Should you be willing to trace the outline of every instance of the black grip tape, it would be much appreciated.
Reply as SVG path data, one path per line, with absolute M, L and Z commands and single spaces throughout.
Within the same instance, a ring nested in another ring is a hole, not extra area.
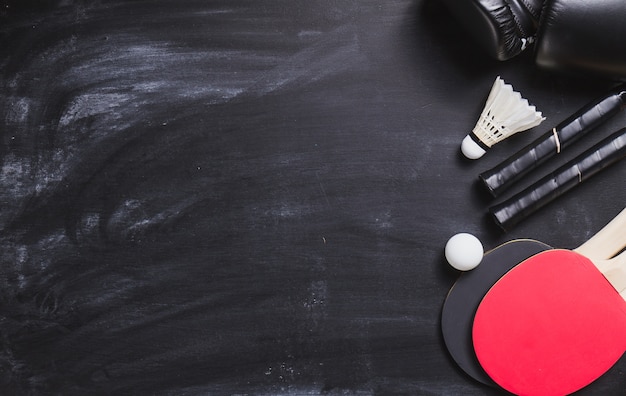
M 543 135 L 504 161 L 492 168 L 480 174 L 479 178 L 495 198 L 532 170 L 536 168 L 548 159 L 558 154 L 561 150 L 577 140 L 619 112 L 626 102 L 626 84 L 622 84 L 607 95 L 586 105 L 571 116 Z
M 612 134 L 564 165 L 512 197 L 488 209 L 495 221 L 502 229 L 506 231 L 539 209 L 605 168 L 626 157 L 626 127 Z

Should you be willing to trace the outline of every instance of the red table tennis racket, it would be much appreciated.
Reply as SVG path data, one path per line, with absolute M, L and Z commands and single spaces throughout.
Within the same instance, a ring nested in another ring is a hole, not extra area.
M 509 392 L 522 395 L 563 395 L 572 393 L 589 384 L 606 372 L 626 352 L 626 302 L 620 293 L 626 294 L 626 252 L 611 260 L 591 260 L 581 254 L 568 250 L 556 249 L 538 253 L 513 268 L 496 283 L 485 296 L 477 309 L 473 325 L 473 342 L 476 355 L 483 368 L 496 383 Z M 619 233 L 623 235 L 626 225 L 622 224 Z
M 507 242 L 485 253 L 479 266 L 470 271 L 463 272 L 450 290 L 443 305 L 441 317 L 441 328 L 445 344 L 451 356 L 461 369 L 477 381 L 487 385 L 495 385 L 489 376 L 483 370 L 476 357 L 472 342 L 472 326 L 476 310 L 485 294 L 503 275 L 517 264 L 538 253 L 553 248 L 545 243 L 530 239 L 520 239 Z M 624 209 L 616 217 L 585 243 L 574 250 L 578 253 L 591 258 L 600 259 L 613 257 L 617 253 L 626 245 L 626 235 L 620 232 L 620 228 L 626 224 L 626 209 Z

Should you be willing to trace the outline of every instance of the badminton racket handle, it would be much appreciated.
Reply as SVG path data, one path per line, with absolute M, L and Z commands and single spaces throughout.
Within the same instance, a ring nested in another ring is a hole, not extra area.
M 492 206 L 489 210 L 495 221 L 503 230 L 507 230 L 539 209 L 605 168 L 626 157 L 626 127 L 609 136 L 580 155 L 517 194 L 499 204 Z
M 498 196 L 519 179 L 548 159 L 556 155 L 563 149 L 619 112 L 626 103 L 626 84 L 622 84 L 605 96 L 588 104 L 556 126 L 553 130 L 549 131 L 504 161 L 492 168 L 480 174 L 479 178 L 495 198 Z

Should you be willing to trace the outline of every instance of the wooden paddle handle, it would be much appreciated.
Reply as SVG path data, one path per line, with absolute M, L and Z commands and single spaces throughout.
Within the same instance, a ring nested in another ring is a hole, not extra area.
M 519 179 L 548 159 L 558 154 L 563 149 L 619 112 L 626 103 L 626 84 L 622 84 L 603 97 L 588 104 L 552 129 L 495 167 L 480 174 L 479 178 L 495 198 L 498 196 Z
M 626 156 L 626 127 L 609 136 L 580 155 L 517 194 L 499 204 L 490 207 L 489 211 L 498 225 L 505 231 L 542 207 L 610 165 L 620 160 Z
M 590 258 L 611 258 L 626 247 L 626 207 L 621 212 L 591 238 L 574 250 L 578 253 Z
M 622 297 L 626 300 L 626 250 L 613 259 L 607 260 L 594 260 L 595 265 Z

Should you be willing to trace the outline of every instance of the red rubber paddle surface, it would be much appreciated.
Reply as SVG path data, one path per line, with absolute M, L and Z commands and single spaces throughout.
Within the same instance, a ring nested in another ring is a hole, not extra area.
M 590 260 L 571 251 L 558 249 L 539 253 L 514 268 L 498 281 L 484 297 L 477 310 L 473 324 L 472 337 L 477 358 L 484 369 L 496 383 L 512 393 L 524 395 L 563 395 L 577 391 L 595 380 L 613 366 L 626 350 L 626 303 Z

